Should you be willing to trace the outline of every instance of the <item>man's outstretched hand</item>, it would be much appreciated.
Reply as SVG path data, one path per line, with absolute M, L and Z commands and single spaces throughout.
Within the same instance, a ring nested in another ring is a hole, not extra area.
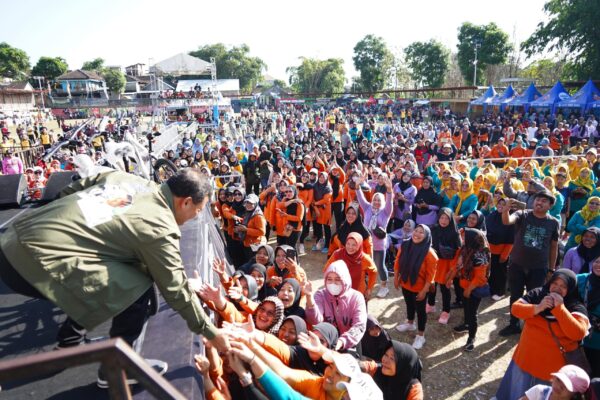
M 230 345 L 229 338 L 224 330 L 218 329 L 217 335 L 213 339 L 209 341 L 212 346 L 216 348 L 220 355 L 226 354 L 230 351 L 231 347 Z

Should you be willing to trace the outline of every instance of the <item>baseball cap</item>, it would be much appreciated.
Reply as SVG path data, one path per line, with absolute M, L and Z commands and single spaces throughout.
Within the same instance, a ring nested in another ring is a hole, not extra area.
M 540 142 L 540 145 L 545 146 L 543 145 L 548 145 L 550 143 L 548 139 L 547 138 L 543 138 Z
M 561 380 L 561 381 L 565 386 L 568 391 L 574 393 L 584 393 L 588 388 L 590 383 L 590 379 L 587 373 L 581 368 L 577 366 L 569 364 L 564 366 L 557 372 L 550 375 L 552 375 Z
M 350 382 L 338 382 L 338 389 L 346 389 L 348 396 L 351 400 L 367 399 L 372 400 L 383 400 L 383 394 L 370 375 L 362 372 L 357 360 L 351 354 L 340 354 L 332 351 L 327 358 L 331 358 L 336 367 L 341 375 L 350 378 Z
M 258 196 L 257 196 L 254 194 L 250 194 L 244 199 L 244 203 L 258 204 L 259 200 Z

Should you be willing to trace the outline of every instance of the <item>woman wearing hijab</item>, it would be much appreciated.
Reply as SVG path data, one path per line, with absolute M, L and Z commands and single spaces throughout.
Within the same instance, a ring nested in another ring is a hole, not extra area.
M 391 338 L 389 334 L 374 316 L 368 315 L 366 325 L 366 331 L 360 343 L 359 352 L 361 356 L 379 362 L 381 361 L 383 355 L 388 348 L 391 341 Z
M 460 235 L 451 209 L 445 207 L 440 210 L 438 218 L 438 223 L 432 227 L 431 231 L 432 237 L 432 246 L 438 257 L 436 271 L 434 280 L 435 286 L 428 292 L 428 301 L 426 307 L 426 312 L 429 313 L 435 312 L 436 294 L 438 286 L 442 295 L 442 310 L 438 322 L 444 325 L 448 323 L 451 307 L 451 294 L 450 290 L 446 285 L 452 270 L 456 264 L 458 256 L 462 243 Z
M 344 247 L 349 234 L 355 232 L 361 236 L 363 240 L 362 248 L 364 253 L 368 254 L 372 254 L 373 248 L 371 234 L 367 228 L 363 223 L 362 217 L 359 210 L 359 205 L 355 202 L 354 202 L 348 206 L 345 213 L 345 220 L 338 231 L 334 235 L 329 250 L 332 255 L 337 249 Z
M 301 255 L 305 254 L 304 242 L 309 233 L 311 223 L 314 219 L 311 210 L 313 206 L 314 186 L 310 181 L 309 173 L 302 169 L 300 178 L 300 182 L 296 183 L 296 187 L 298 188 L 298 197 L 304 206 L 305 214 L 302 223 L 302 229 L 298 245 L 298 253 Z
M 473 190 L 473 184 L 472 180 L 468 178 L 464 178 L 461 183 L 459 192 L 455 194 L 450 203 L 449 208 L 453 210 L 455 214 L 454 218 L 460 228 L 465 226 L 467 218 L 472 212 L 476 210 L 478 203 L 478 199 Z
M 488 242 L 490 246 L 491 258 L 490 274 L 489 279 L 490 290 L 494 301 L 498 301 L 506 294 L 507 274 L 507 267 L 508 259 L 514 243 L 514 225 L 504 225 L 502 222 L 502 212 L 507 205 L 505 199 L 502 198 L 497 200 L 496 207 L 486 218 L 486 225 L 487 229 L 486 234 Z
M 227 204 L 222 207 L 222 215 L 227 221 L 229 242 L 227 244 L 227 249 L 235 267 L 239 267 L 245 261 L 243 240 L 240 236 L 241 228 L 236 231 L 235 227 L 240 226 L 243 221 L 246 213 L 246 209 L 244 205 L 244 192 L 242 188 L 238 187 L 232 187 L 227 189 L 227 198 L 232 200 L 227 202 Z
M 594 227 L 586 229 L 581 236 L 581 240 L 578 246 L 572 248 L 567 251 L 564 257 L 562 267 L 573 271 L 574 273 L 579 274 L 587 273 L 591 272 L 591 263 L 600 256 L 600 228 Z
M 267 297 L 276 295 L 278 292 L 267 284 L 267 270 L 265 266 L 259 263 L 255 263 L 250 266 L 249 271 L 249 275 L 253 277 L 257 284 L 258 293 L 257 296 L 257 300 L 260 301 Z
M 380 288 L 376 296 L 382 298 L 386 297 L 390 290 L 387 287 L 388 271 L 385 265 L 387 237 L 386 230 L 393 210 L 392 197 L 392 182 L 387 176 L 384 180 L 386 190 L 385 199 L 383 194 L 379 193 L 374 194 L 371 203 L 367 202 L 362 191 L 357 191 L 357 199 L 360 205 L 373 241 L 373 260 L 379 273 L 380 283 Z
M 438 195 L 433 187 L 433 179 L 427 175 L 423 180 L 421 188 L 417 193 L 414 204 L 413 215 L 416 223 L 431 226 L 435 224 L 438 213 L 442 203 L 442 198 Z
M 570 195 L 569 218 L 574 214 L 583 208 L 594 191 L 595 187 L 595 183 L 592 177 L 592 171 L 588 168 L 583 168 L 575 175 L 571 173 L 571 177 L 576 176 L 577 178 L 569 182 Z
M 243 252 L 245 258 L 240 262 L 234 264 L 238 267 L 242 265 L 244 261 L 252 257 L 253 253 L 251 246 L 255 246 L 266 242 L 266 220 L 259 205 L 259 198 L 254 194 L 248 195 L 244 201 L 244 205 L 246 212 L 240 224 L 234 227 L 234 232 L 236 232 L 243 241 L 244 253 Z
M 382 392 L 384 400 L 424 400 L 423 389 L 421 383 L 421 377 L 422 365 L 417 353 L 414 348 L 407 344 L 393 340 L 388 343 L 380 364 L 373 361 L 364 362 L 366 371 L 373 376 L 375 382 Z
M 461 264 L 452 272 L 457 273 L 460 280 L 459 284 L 463 291 L 464 319 L 462 324 L 454 328 L 454 331 L 458 333 L 468 332 L 468 339 L 463 349 L 468 352 L 473 351 L 475 346 L 474 343 L 478 325 L 478 308 L 481 302 L 481 297 L 477 295 L 474 291 L 487 285 L 487 273 L 490 262 L 490 254 L 489 245 L 486 238 L 485 233 L 478 229 L 466 228 L 462 231 L 464 236 L 463 245 L 461 249 L 460 256 Z M 452 279 L 448 279 L 447 286 L 450 286 Z
M 363 253 L 362 238 L 358 232 L 351 232 L 347 238 L 344 246 L 334 252 L 325 265 L 324 271 L 334 262 L 340 260 L 344 261 L 349 271 L 351 279 L 351 287 L 364 295 L 367 300 L 370 298 L 372 290 L 376 282 L 377 276 L 377 268 L 369 254 Z M 368 279 L 368 285 L 366 282 Z
M 274 264 L 267 269 L 267 284 L 274 288 L 278 288 L 286 278 L 293 278 L 301 284 L 306 280 L 306 274 L 303 268 L 298 265 L 297 256 L 295 251 L 291 246 L 285 245 L 280 245 L 275 250 Z
M 402 243 L 397 255 L 394 270 L 394 282 L 396 289 L 402 288 L 407 310 L 407 321 L 398 325 L 396 329 L 401 332 L 413 331 L 417 330 L 414 320 L 416 312 L 418 320 L 418 332 L 412 345 L 416 349 L 420 349 L 425 343 L 424 332 L 427 320 L 426 309 L 426 296 L 434 280 L 438 258 L 431 246 L 432 245 L 431 230 L 425 225 L 417 225 L 411 239 Z
M 297 188 L 293 184 L 285 188 L 283 192 L 284 196 L 282 200 L 277 202 L 275 218 L 277 237 L 277 244 L 280 245 L 286 244 L 294 248 L 302 230 L 302 220 L 304 216 L 304 206 L 298 196 Z
M 281 300 L 284 305 L 284 315 L 286 316 L 295 315 L 305 319 L 305 312 L 304 308 L 300 306 L 300 303 L 302 294 L 299 282 L 293 278 L 285 278 L 277 290 L 277 297 Z
M 360 341 L 365 333 L 367 316 L 365 300 L 363 294 L 353 289 L 350 274 L 343 260 L 338 260 L 329 265 L 324 274 L 325 287 L 318 290 L 313 294 L 311 282 L 306 282 L 303 288 L 306 299 L 306 312 L 307 322 L 314 325 L 323 322 L 328 322 L 336 327 L 340 335 L 334 347 L 335 351 L 353 349 Z
M 578 290 L 580 297 L 583 301 L 588 313 L 592 325 L 589 335 L 586 336 L 583 342 L 583 347 L 591 368 L 591 378 L 600 378 L 600 258 L 596 257 L 591 264 L 590 272 L 577 275 L 577 280 Z
M 581 241 L 581 235 L 588 227 L 600 227 L 600 197 L 594 196 L 587 199 L 587 204 L 573 215 L 569 220 L 567 226 L 567 231 L 570 233 L 569 238 L 565 246 L 565 249 L 569 249 L 578 245 Z
M 556 371 L 566 364 L 564 356 L 558 344 L 567 352 L 572 351 L 579 347 L 579 342 L 588 334 L 589 322 L 586 308 L 579 299 L 576 276 L 572 271 L 564 269 L 558 269 L 544 286 L 531 290 L 512 305 L 511 312 L 514 316 L 525 321 L 524 327 L 518 344 L 511 361 L 496 394 L 497 400 L 518 400 L 526 390 L 537 384 L 548 384 L 551 378 L 551 373 Z
M 325 172 L 321 172 L 318 177 L 317 183 L 314 185 L 313 208 L 315 214 L 316 214 L 314 222 L 313 229 L 317 243 L 312 249 L 314 251 L 320 251 L 323 253 L 327 254 L 329 243 L 331 239 L 331 211 L 332 189 L 328 181 L 328 174 Z
M 395 205 L 394 210 L 394 227 L 399 227 L 406 219 L 410 219 L 412 216 L 412 209 L 416 194 L 417 194 L 417 188 L 411 183 L 412 173 L 406 171 L 402 173 L 400 181 L 393 188 Z
M 300 317 L 296 315 L 291 315 L 284 318 L 282 323 L 278 332 L 278 337 L 281 341 L 290 346 L 296 345 L 298 343 L 297 338 L 302 333 L 306 333 L 307 329 L 306 322 Z
M 256 251 L 253 257 L 239 268 L 241 270 L 245 273 L 250 274 L 250 269 L 255 263 L 261 264 L 267 268 L 274 264 L 274 250 L 271 246 L 266 244 L 263 244 L 256 247 Z
M 467 215 L 465 226 L 469 228 L 476 229 L 486 232 L 487 229 L 485 220 L 485 216 L 480 210 L 475 210 Z

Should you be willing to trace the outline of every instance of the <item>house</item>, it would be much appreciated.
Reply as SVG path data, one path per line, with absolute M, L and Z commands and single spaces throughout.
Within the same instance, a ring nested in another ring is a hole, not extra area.
M 108 99 L 108 94 L 105 79 L 94 72 L 80 69 L 68 72 L 56 78 L 54 86 L 51 92 L 51 97 L 64 98 L 85 98 Z
M 9 111 L 31 111 L 35 106 L 34 91 L 32 86 L 28 81 L 14 82 L 0 83 L 0 110 L 4 112 Z
M 291 91 L 283 88 L 278 85 L 274 85 L 269 87 L 258 87 L 253 91 L 253 95 L 257 100 L 258 106 L 272 105 L 276 104 L 276 101 L 281 98 L 286 98 L 291 96 Z
M 128 75 L 132 77 L 137 77 L 141 76 L 145 74 L 145 64 L 141 63 L 131 65 L 125 67 L 125 71 L 126 75 Z

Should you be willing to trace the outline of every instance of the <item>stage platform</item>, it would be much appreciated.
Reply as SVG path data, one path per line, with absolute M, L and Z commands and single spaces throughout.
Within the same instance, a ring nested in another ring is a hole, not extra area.
M 188 330 L 185 321 L 166 304 L 161 297 L 158 313 L 150 318 L 142 336 L 136 345 L 136 349 L 143 357 L 160 359 L 169 363 L 169 369 L 164 377 L 169 381 L 188 399 L 204 399 L 202 379 L 195 369 L 192 356 L 202 351 L 201 337 L 193 334 Z M 59 326 L 66 317 L 63 312 L 48 301 L 32 299 L 13 293 L 0 280 L 0 359 L 4 360 L 30 354 L 51 351 L 55 345 L 55 337 Z M 107 391 L 97 388 L 96 383 L 98 364 L 72 368 L 51 376 L 40 377 L 37 380 L 1 383 L 0 399 L 22 400 L 41 399 L 80 400 L 108 399 Z M 213 225 L 214 220 L 207 212 L 202 214 L 198 220 L 191 221 L 182 227 L 181 249 L 187 274 L 191 274 L 195 267 L 205 279 L 211 281 L 213 277 L 208 263 L 213 255 L 222 256 L 223 249 L 221 244 L 209 240 L 209 233 L 214 235 L 217 228 Z M 30 206 L 18 209 L 0 209 L 0 235 L 19 214 L 31 212 Z M 107 337 L 110 326 L 109 321 L 88 334 L 88 337 L 100 340 Z M 135 399 L 152 399 L 152 396 L 136 386 L 131 386 Z

